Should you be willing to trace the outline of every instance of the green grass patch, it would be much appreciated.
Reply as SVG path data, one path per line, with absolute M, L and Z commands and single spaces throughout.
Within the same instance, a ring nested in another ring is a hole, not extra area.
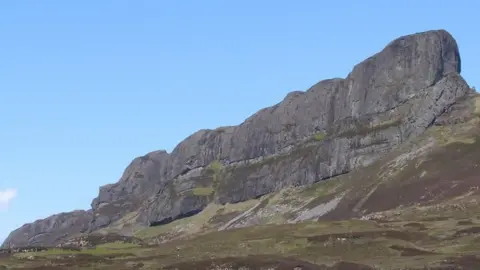
M 193 194 L 196 196 L 209 196 L 213 194 L 214 192 L 214 191 L 213 187 L 198 187 L 193 189 Z
M 103 246 L 98 246 L 94 248 L 90 248 L 82 249 L 77 251 L 75 250 L 71 250 L 55 248 L 49 249 L 44 251 L 36 252 L 17 253 L 17 254 L 13 255 L 18 258 L 27 258 L 31 256 L 36 257 L 43 257 L 56 256 L 67 255 L 84 254 L 96 256 L 111 255 L 121 255 L 127 253 L 128 250 L 125 248 L 128 246 L 121 247 L 117 244 L 117 248 L 107 248 L 108 244 L 107 246 L 101 247 Z M 129 248 L 133 248 L 130 244 Z
M 313 135 L 313 140 L 319 142 L 324 140 L 326 136 L 324 133 L 317 133 Z
M 299 196 L 303 197 L 320 196 L 325 196 L 334 193 L 342 186 L 343 182 L 341 178 L 337 178 L 333 179 L 329 179 L 320 181 L 309 186 L 304 188 L 300 192 Z
M 129 243 L 119 241 L 115 242 L 102 244 L 97 246 L 97 248 L 112 249 L 123 249 L 139 247 L 140 245 L 133 243 Z
M 207 168 L 209 170 L 215 173 L 220 171 L 224 168 L 223 167 L 222 163 L 218 160 L 215 160 L 211 162 Z
M 225 172 L 223 164 L 218 160 L 214 160 L 207 166 L 206 170 L 208 174 L 211 174 L 212 178 L 212 193 L 217 189 L 221 180 L 224 175 L 224 171 Z
M 364 119 L 357 119 L 353 118 L 351 119 L 347 119 L 348 123 L 343 123 L 346 125 L 350 124 L 350 128 L 339 133 L 334 136 L 339 137 L 346 137 L 365 136 L 369 134 L 378 132 L 394 127 L 401 125 L 401 119 L 394 119 L 386 120 L 380 123 L 374 125 Z

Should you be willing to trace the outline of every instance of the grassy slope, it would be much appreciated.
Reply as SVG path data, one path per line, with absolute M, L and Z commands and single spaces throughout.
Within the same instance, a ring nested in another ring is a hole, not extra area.
M 480 223 L 479 190 L 480 161 L 479 117 L 473 116 L 465 122 L 447 126 L 436 126 L 431 128 L 422 136 L 401 146 L 381 160 L 366 168 L 306 187 L 285 189 L 278 193 L 265 196 L 259 199 L 235 204 L 219 205 L 211 204 L 200 214 L 161 226 L 136 231 L 135 236 L 143 239 L 148 245 L 117 242 L 75 252 L 56 249 L 43 252 L 20 254 L 0 257 L 0 264 L 10 269 L 20 268 L 29 270 L 41 265 L 55 269 L 124 269 L 217 269 L 211 267 L 212 263 L 228 269 L 237 269 L 241 266 L 247 266 L 252 269 L 293 269 L 298 265 L 303 269 L 371 269 L 367 266 L 382 269 L 423 269 L 427 264 L 432 268 L 449 265 L 463 266 L 463 269 L 480 269 L 480 260 L 475 257 L 480 247 Z M 478 116 L 477 104 L 479 99 L 466 100 Z

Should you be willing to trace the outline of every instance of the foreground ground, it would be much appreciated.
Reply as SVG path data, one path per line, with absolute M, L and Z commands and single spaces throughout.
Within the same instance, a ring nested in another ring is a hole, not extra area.
M 468 219 L 454 219 L 446 217 L 424 218 L 410 221 L 382 222 L 367 220 L 327 221 L 312 221 L 295 224 L 258 226 L 205 234 L 188 239 L 176 240 L 157 246 L 146 245 L 139 242 L 119 241 L 77 251 L 54 249 L 37 252 L 18 253 L 0 258 L 0 269 L 148 269 L 301 269 L 463 269 L 480 269 L 480 258 L 476 257 L 480 243 L 480 238 L 476 235 L 480 230 L 480 222 L 476 218 Z

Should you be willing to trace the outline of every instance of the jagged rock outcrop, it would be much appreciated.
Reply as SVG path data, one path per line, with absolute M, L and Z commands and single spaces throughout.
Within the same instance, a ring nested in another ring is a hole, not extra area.
M 164 151 L 153 152 L 134 160 L 127 168 L 118 183 L 101 187 L 97 198 L 92 201 L 93 218 L 89 227 L 90 232 L 122 221 L 142 225 L 161 224 L 200 211 L 210 202 L 233 203 L 257 197 L 293 185 L 305 185 L 340 174 L 346 173 L 357 167 L 368 165 L 399 144 L 408 139 L 423 133 L 440 115 L 459 99 L 472 91 L 460 75 L 461 63 L 456 41 L 447 31 L 441 30 L 420 33 L 399 38 L 391 42 L 380 52 L 357 65 L 345 79 L 332 79 L 321 81 L 305 92 L 296 91 L 289 94 L 278 104 L 261 110 L 247 119 L 240 125 L 196 132 L 184 140 L 169 154 Z M 9 238 L 18 240 L 13 232 Z M 28 233 L 30 238 L 35 235 L 33 231 Z
M 1 248 L 8 248 L 32 246 L 51 246 L 66 239 L 74 234 L 85 232 L 88 228 L 89 223 L 92 218 L 92 211 L 77 210 L 75 211 L 53 215 L 45 219 L 38 220 L 32 223 L 26 224 L 10 233 L 10 234 L 4 242 Z
M 118 220 L 124 213 L 140 208 L 147 198 L 148 198 L 163 185 L 167 178 L 167 169 L 169 154 L 165 151 L 156 151 L 134 159 L 125 170 L 120 180 L 116 183 L 100 187 L 99 196 L 92 201 L 92 209 L 101 210 L 101 214 L 95 216 L 92 225 L 96 228 L 108 226 L 112 220 Z

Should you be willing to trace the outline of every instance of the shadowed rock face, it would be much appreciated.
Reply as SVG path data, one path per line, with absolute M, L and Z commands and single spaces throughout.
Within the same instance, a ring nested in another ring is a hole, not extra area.
M 304 92 L 296 91 L 289 94 L 278 104 L 261 110 L 247 119 L 240 125 L 196 132 L 184 140 L 169 154 L 164 151 L 153 152 L 133 160 L 117 183 L 100 187 L 99 195 L 92 203 L 93 216 L 89 226 L 90 231 L 109 226 L 123 218 L 129 213 L 129 222 L 144 225 L 159 223 L 197 212 L 214 200 L 220 203 L 231 203 L 251 199 L 289 186 L 310 184 L 336 175 L 346 173 L 357 167 L 369 165 L 397 145 L 410 138 L 422 134 L 446 110 L 458 99 L 472 91 L 460 75 L 460 57 L 456 42 L 448 32 L 440 30 L 420 33 L 399 38 L 391 42 L 380 52 L 357 65 L 345 79 L 332 79 L 321 81 Z M 18 245 L 33 244 L 29 239 L 40 233 L 57 232 L 56 228 L 41 225 L 37 222 L 13 231 L 7 240 Z M 68 234 L 78 233 L 84 226 L 72 226 Z M 37 243 L 53 243 L 57 241 L 52 237 Z M 208 169 L 213 162 L 217 164 L 216 169 Z

